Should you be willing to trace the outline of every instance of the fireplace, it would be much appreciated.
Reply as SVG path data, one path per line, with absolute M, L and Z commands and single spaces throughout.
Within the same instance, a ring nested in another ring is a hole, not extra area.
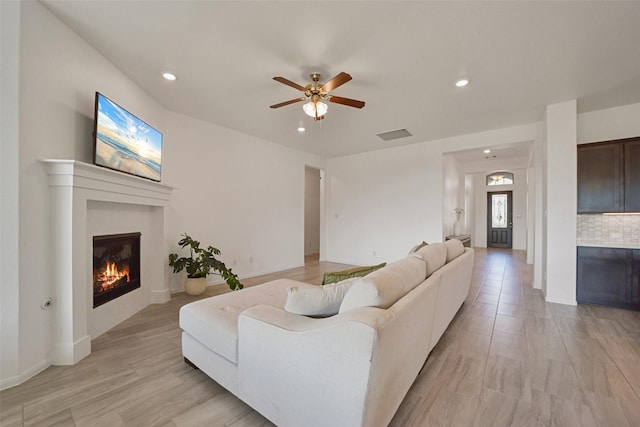
M 125 234 L 116 234 L 93 237 L 93 307 L 95 308 L 140 287 L 140 239 L 141 233 L 129 233 Z

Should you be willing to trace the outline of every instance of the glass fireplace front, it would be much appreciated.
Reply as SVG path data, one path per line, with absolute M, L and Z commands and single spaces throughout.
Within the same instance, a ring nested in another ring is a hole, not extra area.
M 95 308 L 140 287 L 140 239 L 141 233 L 117 234 L 93 237 L 93 307 Z

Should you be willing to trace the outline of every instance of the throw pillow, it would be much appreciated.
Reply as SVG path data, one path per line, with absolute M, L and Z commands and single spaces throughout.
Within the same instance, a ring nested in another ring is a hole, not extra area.
M 324 273 L 322 285 L 326 285 L 327 284 L 339 282 L 343 280 L 355 277 L 362 277 L 379 269 L 386 266 L 386 262 L 377 265 L 369 266 L 357 267 L 345 270 L 340 271 L 330 272 Z
M 322 317 L 331 316 L 337 314 L 344 297 L 353 284 L 361 278 L 356 277 L 323 286 L 295 287 L 291 287 L 287 289 L 287 297 L 284 308 L 288 312 L 295 314 L 316 317 Z
M 429 245 L 428 244 L 427 242 L 423 241 L 422 242 L 412 248 L 411 249 L 408 254 L 409 255 L 410 255 L 416 252 L 425 246 Z

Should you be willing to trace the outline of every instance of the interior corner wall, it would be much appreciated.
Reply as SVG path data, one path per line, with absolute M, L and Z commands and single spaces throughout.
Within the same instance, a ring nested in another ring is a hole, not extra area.
M 443 220 L 442 241 L 448 235 L 453 235 L 453 227 L 456 220 L 455 208 L 463 208 L 459 201 L 463 190 L 460 184 L 460 176 L 458 162 L 451 154 L 443 154 L 443 179 L 444 183 L 443 190 Z M 461 215 L 461 219 L 464 225 L 465 216 Z
M 305 256 L 312 255 L 320 253 L 320 202 L 321 194 L 320 190 L 321 178 L 320 170 L 315 168 L 305 167 L 305 200 L 304 219 L 305 223 L 304 240 L 304 252 Z
M 464 193 L 463 200 L 465 212 L 465 224 L 464 231 L 471 236 L 475 235 L 475 217 L 476 213 L 475 204 L 475 191 L 476 185 L 474 181 L 474 175 L 468 173 L 464 175 Z M 476 245 L 472 237 L 471 245 L 472 246 Z
M 540 289 L 545 293 L 544 286 L 545 281 L 544 275 L 546 260 L 546 245 L 545 241 L 546 237 L 546 222 L 544 218 L 546 214 L 546 199 L 544 196 L 545 192 L 544 187 L 545 187 L 546 163 L 543 156 L 544 137 L 534 143 L 534 149 L 535 186 L 534 231 L 534 273 L 533 288 Z
M 547 269 L 546 291 L 545 296 L 548 301 L 572 305 L 576 305 L 576 217 L 577 195 L 577 104 L 575 100 L 547 106 L 546 113 L 546 147 L 547 181 L 546 192 L 547 208 L 546 217 L 547 227 L 546 231 Z
M 167 219 L 170 252 L 181 253 L 177 243 L 182 233 L 187 233 L 204 245 L 211 245 L 222 250 L 220 259 L 240 277 L 250 277 L 304 265 L 304 229 L 305 165 L 323 168 L 324 161 L 319 157 L 173 112 L 167 112 L 165 137 L 174 143 L 167 144 L 164 151 L 165 167 L 162 179 L 174 187 Z M 172 291 L 181 291 L 186 275 L 182 274 L 171 274 L 170 282 Z M 209 284 L 222 282 L 219 276 L 208 276 Z M 187 156 L 183 153 L 198 153 Z
M 20 37 L 20 1 L 0 1 L 0 50 L 3 56 L 0 65 L 0 152 L 0 344 L 0 390 L 20 383 L 19 336 L 18 330 L 19 318 L 19 258 L 17 249 L 19 238 L 19 211 L 18 207 L 19 197 L 19 118 L 18 114 L 19 102 L 19 59 Z

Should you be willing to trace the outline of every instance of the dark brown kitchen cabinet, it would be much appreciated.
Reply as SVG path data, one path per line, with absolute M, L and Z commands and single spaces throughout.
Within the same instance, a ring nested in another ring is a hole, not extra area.
M 640 138 L 627 139 L 614 141 L 579 145 L 577 151 L 577 157 L 578 213 L 629 212 L 640 212 Z
M 625 211 L 630 212 L 640 212 L 640 138 L 624 143 L 625 151 L 624 155 L 625 163 Z
M 578 213 L 620 212 L 624 210 L 624 148 L 621 144 L 613 143 L 599 143 L 595 144 L 587 144 L 578 146 L 577 157 Z
M 616 248 L 586 247 L 578 247 L 577 254 L 577 288 L 576 298 L 579 303 L 586 303 L 640 310 L 640 250 Z

